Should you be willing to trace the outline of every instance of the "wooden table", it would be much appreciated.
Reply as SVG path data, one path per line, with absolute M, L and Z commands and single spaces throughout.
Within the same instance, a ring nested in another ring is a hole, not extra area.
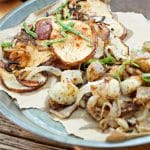
M 58 143 L 53 143 L 50 141 L 46 139 L 40 137 L 27 131 L 26 131 L 13 123 L 7 119 L 1 114 L 0 115 L 0 150 L 59 150 L 70 149 L 68 148 L 64 148 L 64 145 L 56 144 Z M 0 17 L 4 16 L 7 13 L 14 8 L 22 3 L 20 0 L 11 0 L 10 2 L 4 3 L 0 3 Z M 118 150 L 150 150 L 150 143 L 149 145 L 145 145 L 131 148 L 127 148 L 119 149 Z M 71 149 L 81 150 L 81 149 L 75 146 Z M 84 148 L 83 147 L 82 150 L 87 150 Z M 110 149 L 112 150 L 116 150 L 118 149 Z

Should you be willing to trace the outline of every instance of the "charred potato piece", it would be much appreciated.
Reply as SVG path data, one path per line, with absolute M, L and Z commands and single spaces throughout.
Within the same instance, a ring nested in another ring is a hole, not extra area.
M 105 52 L 108 56 L 110 54 L 114 56 L 116 59 L 116 60 L 120 61 L 118 60 L 124 60 L 128 58 L 129 54 L 129 49 L 127 45 L 122 41 L 118 38 L 116 37 L 111 39 L 109 44 L 105 47 Z
M 99 121 L 101 118 L 101 112 L 102 108 L 98 105 L 98 102 L 100 98 L 97 96 L 94 96 L 90 97 L 90 98 L 87 103 L 87 111 L 95 120 Z
M 102 64 L 101 64 L 97 61 L 92 63 L 88 66 L 86 73 L 88 81 L 90 81 L 91 82 L 96 80 L 103 76 L 105 72 L 105 70 Z
M 137 88 L 141 86 L 142 84 L 142 79 L 138 76 L 130 76 L 132 77 L 128 78 L 125 80 L 121 82 L 121 90 L 123 95 L 127 95 L 131 94 L 137 90 Z
M 0 68 L 0 76 L 1 82 L 4 87 L 10 91 L 18 93 L 22 93 L 31 92 L 36 90 L 42 87 L 47 81 L 47 77 L 45 78 L 43 82 L 39 83 L 41 82 L 31 81 L 22 81 L 22 82 L 18 80 L 17 79 L 14 74 L 6 72 L 3 68 Z
M 142 104 L 146 103 L 150 101 L 150 87 L 142 87 L 144 86 L 140 87 L 137 89 L 136 98 L 135 98 L 137 103 L 141 103 Z
M 64 82 L 71 82 L 76 85 L 81 84 L 83 84 L 84 80 L 83 82 L 82 73 L 80 70 L 66 70 L 62 72 L 61 77 L 61 81 Z
M 142 58 L 140 59 L 136 59 L 136 61 L 135 62 L 139 65 L 141 70 L 144 72 L 149 73 L 150 71 L 150 58 L 144 58 L 146 59 Z
M 101 23 L 97 23 L 99 24 L 94 24 L 94 26 L 97 36 L 101 38 L 105 43 L 108 41 L 110 34 L 110 32 L 106 25 L 107 24 Z
M 18 63 L 18 66 L 22 68 L 26 67 L 27 66 L 30 59 L 31 58 L 29 53 L 25 51 L 21 50 L 12 50 L 14 51 L 10 51 L 8 58 L 8 60 L 10 60 L 12 62 Z

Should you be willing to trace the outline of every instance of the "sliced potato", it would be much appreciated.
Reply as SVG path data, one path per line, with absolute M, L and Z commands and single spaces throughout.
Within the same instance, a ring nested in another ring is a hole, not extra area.
M 127 45 L 122 41 L 118 38 L 116 37 L 117 38 L 113 38 L 110 40 L 110 44 L 108 44 L 105 48 L 105 52 L 107 55 L 111 54 L 118 60 L 124 60 L 128 58 L 129 54 L 129 49 Z
M 104 18 L 103 22 L 106 26 L 113 36 L 120 38 L 122 40 L 124 40 L 127 35 L 127 29 L 118 21 L 113 18 Z M 98 22 L 102 20 L 103 18 L 100 16 L 96 17 L 93 17 L 93 20 L 94 18 L 96 22 Z
M 140 87 L 142 84 L 142 79 L 138 76 L 130 76 L 132 77 L 128 78 L 125 80 L 121 82 L 121 90 L 123 95 L 128 95 L 136 91 L 138 87 Z
M 88 81 L 91 82 L 97 80 L 104 75 L 105 71 L 105 69 L 102 64 L 101 64 L 97 61 L 92 63 L 88 66 L 86 73 Z
M 150 100 L 150 87 L 142 87 L 144 86 L 140 87 L 137 89 L 136 98 L 136 102 L 143 104 L 149 102 Z
M 108 84 L 108 88 L 107 93 L 109 99 L 113 99 L 114 100 L 118 99 L 118 97 L 119 97 L 121 93 L 120 90 L 120 86 L 119 81 L 115 79 L 111 79 Z
M 37 66 L 44 63 L 50 59 L 52 55 L 52 52 L 50 50 L 44 51 L 40 51 L 38 47 L 39 46 L 36 46 L 30 43 L 31 44 L 24 45 L 23 43 L 19 43 L 13 48 L 12 48 L 8 51 L 4 52 L 5 59 L 6 57 L 9 61 L 18 63 L 19 67 L 23 68 L 33 66 Z M 24 46 L 25 47 L 20 47 L 20 44 L 23 44 Z
M 41 87 L 46 83 L 47 79 L 46 77 L 46 80 L 44 82 L 40 83 L 39 83 L 32 81 L 23 81 L 21 82 L 25 84 L 24 85 L 19 82 L 16 78 L 14 74 L 11 74 L 5 71 L 4 69 L 0 68 L 0 73 L 1 81 L 5 88 L 11 91 L 19 93 L 31 92 L 40 88 Z
M 50 59 L 52 55 L 50 54 L 52 54 L 50 50 L 48 51 L 39 51 L 37 47 L 33 45 L 27 45 L 26 47 L 26 51 L 30 53 L 30 57 L 31 57 L 28 63 L 27 67 L 36 66 L 37 66 L 45 62 Z
M 61 82 L 71 82 L 76 85 L 78 84 L 82 84 L 84 82 L 82 76 L 82 72 L 79 70 L 66 70 L 62 72 L 61 78 Z
M 119 22 L 114 19 L 107 19 L 103 22 L 106 23 L 108 28 L 112 34 L 116 37 L 121 38 L 119 39 L 124 40 L 127 35 L 127 29 Z
M 74 23 L 74 29 L 82 34 L 90 40 L 88 41 L 74 34 L 68 32 L 67 35 L 67 37 L 64 42 L 58 43 L 53 44 L 53 50 L 57 58 L 58 57 L 64 65 L 73 66 L 79 65 L 85 62 L 91 58 L 94 55 L 95 51 L 94 34 L 90 26 L 87 24 L 80 21 L 74 21 L 72 20 L 71 22 Z M 54 32 L 56 36 L 57 35 L 58 38 L 58 33 L 56 34 L 57 33 L 53 31 L 52 33 L 52 37 L 54 37 Z M 70 22 L 66 21 L 68 22 L 63 22 L 66 24 Z M 54 27 L 53 30 L 55 30 Z
M 112 18 L 112 15 L 110 10 L 108 6 L 108 5 L 103 2 L 99 0 L 85 0 L 87 1 L 83 1 L 79 2 L 79 4 L 81 7 L 81 12 L 85 13 L 83 14 L 88 14 L 90 16 L 104 16 L 110 18 Z

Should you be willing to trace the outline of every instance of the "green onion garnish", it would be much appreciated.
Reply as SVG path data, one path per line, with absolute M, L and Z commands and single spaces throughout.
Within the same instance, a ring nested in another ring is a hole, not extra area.
M 41 45 L 46 46 L 51 46 L 52 44 L 64 42 L 65 40 L 65 38 L 58 38 L 60 39 L 48 40 L 42 43 L 44 44 Z
M 34 38 L 37 38 L 39 36 L 37 34 L 30 29 L 26 22 L 24 22 L 23 25 L 24 29 L 26 32 L 28 34 Z
M 1 45 L 2 48 L 7 48 L 12 47 L 12 42 L 3 42 Z
M 104 58 L 99 60 L 101 64 L 106 64 L 111 65 L 115 63 L 116 61 L 114 57 L 110 55 L 108 55 L 108 56 Z
M 148 82 L 150 82 L 150 73 L 143 73 L 142 76 L 143 81 Z
M 80 37 L 86 41 L 90 42 L 90 40 L 84 35 L 78 31 L 77 31 L 72 27 L 70 25 L 66 24 L 61 20 L 59 15 L 57 15 L 56 18 L 58 23 L 62 28 L 64 31 L 67 31 L 72 33 Z
M 106 64 L 111 65 L 115 63 L 116 61 L 114 57 L 110 55 L 108 55 L 108 56 L 102 59 L 98 59 L 94 58 L 89 60 L 86 64 L 88 64 L 88 65 L 96 61 L 100 61 L 99 62 L 104 65 Z
M 120 81 L 121 81 L 120 77 L 121 73 L 122 75 L 125 69 L 126 65 L 131 65 L 135 67 L 139 67 L 140 66 L 133 61 L 135 60 L 128 60 L 124 62 L 123 63 L 123 64 L 119 66 L 119 67 L 116 72 L 113 73 L 112 76 Z

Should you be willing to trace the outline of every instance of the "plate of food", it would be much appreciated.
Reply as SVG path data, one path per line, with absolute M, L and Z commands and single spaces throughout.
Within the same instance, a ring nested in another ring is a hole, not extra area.
M 116 7 L 115 1 L 93 0 L 32 0 L 27 2 L 3 18 L 0 23 L 0 98 L 0 111 L 8 118 L 20 126 L 32 132 L 49 139 L 70 146 L 74 145 L 88 147 L 124 147 L 145 144 L 150 142 L 150 33 L 150 24 L 147 18 L 148 12 L 145 16 L 136 10 L 133 12 L 110 11 Z M 124 4 L 120 2 L 117 8 Z

